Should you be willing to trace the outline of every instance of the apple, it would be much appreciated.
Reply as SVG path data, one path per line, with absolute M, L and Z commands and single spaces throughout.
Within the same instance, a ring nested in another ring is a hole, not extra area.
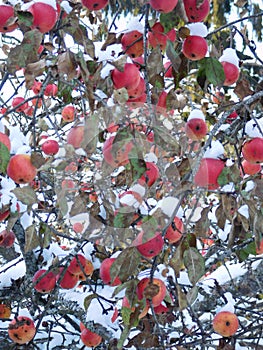
M 223 102 L 225 97 L 225 94 L 221 91 L 216 91 L 212 98 L 212 101 L 217 104 L 219 104 Z
M 0 319 L 9 319 L 11 315 L 11 310 L 9 306 L 4 303 L 0 303 Z
M 156 307 L 161 304 L 165 297 L 166 293 L 166 287 L 163 281 L 157 278 L 153 278 L 151 283 L 150 277 L 146 277 L 139 281 L 139 282 L 136 288 L 136 293 L 139 301 L 145 298 L 148 305 L 150 304 L 149 300 L 151 300 L 152 306 Z
M 145 184 L 149 187 L 150 187 L 156 182 L 160 175 L 159 170 L 156 164 L 152 162 L 145 162 L 147 170 L 145 172 L 138 181 L 141 185 Z
M 51 96 L 56 96 L 58 91 L 58 88 L 56 84 L 48 84 L 45 89 L 44 91 L 44 95 L 46 96 L 53 97 Z
M 28 102 L 25 102 L 25 98 L 19 96 L 12 98 L 12 107 L 15 108 L 16 108 L 16 112 L 23 112 L 29 107 Z M 18 105 L 22 104 L 21 106 L 17 107 Z
M 128 90 L 130 90 L 134 89 L 139 85 L 140 81 L 140 73 L 138 68 L 135 64 L 131 63 L 125 63 L 123 71 L 119 71 L 116 67 L 111 72 L 111 76 L 113 83 L 113 85 L 115 89 L 119 89 L 124 87 Z
M 154 310 L 155 314 L 163 314 L 168 312 L 169 310 L 169 308 L 168 308 L 162 304 L 159 305 L 155 307 L 154 306 Z
M 36 330 L 34 323 L 32 319 L 26 316 L 17 316 L 9 323 L 8 330 L 8 334 L 11 340 L 16 343 L 19 344 L 25 344 L 32 340 L 35 336 Z
M 185 125 L 185 130 L 186 136 L 192 140 L 200 140 L 206 136 L 208 130 L 206 122 L 203 119 L 199 118 L 194 118 L 188 120 Z
M 210 190 L 214 190 L 218 188 L 219 186 L 217 180 L 225 165 L 224 161 L 220 160 L 221 159 L 207 158 L 203 158 L 201 161 L 199 168 L 194 178 L 194 182 L 196 186 L 205 187 L 209 189 Z
M 0 234 L 0 247 L 3 247 L 8 248 L 12 247 L 15 241 L 16 236 L 15 235 L 13 231 L 9 230 L 2 230 Z
M 115 168 L 129 163 L 129 153 L 133 147 L 134 146 L 132 142 L 130 141 L 126 143 L 122 141 L 118 143 L 114 143 L 115 136 L 112 136 L 106 140 L 103 147 L 102 152 L 103 152 L 104 160 L 110 165 Z
M 4 133 L 0 132 L 0 143 L 4 144 L 8 149 L 10 152 L 11 146 L 11 142 L 8 136 L 9 135 L 7 135 Z
M 165 110 L 166 110 L 167 106 L 166 101 L 167 101 L 167 97 L 168 93 L 166 91 L 162 91 L 160 95 L 159 94 L 159 98 L 157 104 L 157 108 L 158 106 L 157 111 L 158 109 L 158 108 Z
M 59 274 L 56 277 L 57 280 L 59 280 L 62 273 L 63 275 L 63 276 L 59 284 L 61 288 L 66 289 L 71 289 L 75 287 L 78 283 L 79 282 L 79 278 L 78 275 L 70 273 L 67 268 L 65 272 L 64 269 L 66 268 L 62 267 L 61 266 Z
M 93 332 L 86 328 L 84 328 L 81 332 L 80 338 L 84 345 L 90 347 L 95 347 L 99 345 L 102 341 L 102 337 L 99 335 Z
M 54 7 L 44 2 L 36 2 L 31 5 L 28 9 L 28 10 L 33 16 L 33 22 L 32 27 L 37 29 L 42 33 L 46 33 L 50 31 L 55 25 L 57 20 L 57 12 Z
M 138 69 L 141 69 L 144 65 L 144 57 L 142 56 L 138 57 L 137 57 L 133 59 L 132 58 L 133 63 L 137 66 Z
M 72 228 L 75 233 L 81 233 L 83 231 L 84 227 L 84 226 L 81 222 L 77 222 L 73 224 Z
M 233 313 L 229 311 L 222 311 L 217 313 L 213 320 L 213 327 L 216 333 L 220 334 L 224 337 L 229 337 L 233 335 L 237 332 L 239 325 L 238 317 Z
M 8 23 L 10 19 L 15 17 L 14 10 L 14 9 L 12 6 L 4 4 L 1 4 L 0 7 L 0 31 L 1 33 L 5 33 L 10 32 L 17 28 L 17 23 L 8 24 L 10 23 Z
M 193 61 L 199 60 L 205 57 L 208 50 L 208 48 L 207 41 L 203 37 L 196 35 L 191 35 L 187 36 L 183 43 L 182 50 L 183 54 L 189 59 Z
M 175 216 L 175 217 L 172 224 L 167 228 L 164 238 L 167 239 L 170 244 L 177 243 L 181 238 L 184 231 L 184 226 L 182 221 L 179 217 Z
M 70 263 L 67 269 L 70 273 L 75 274 L 80 274 L 84 268 L 84 267 L 86 263 L 86 257 L 81 254 L 77 254 L 70 262 Z
M 145 238 L 145 234 L 142 230 L 132 243 L 132 246 L 136 246 L 137 249 L 143 257 L 150 258 L 152 258 L 156 256 L 162 251 L 164 244 L 164 240 L 161 232 L 156 232 L 153 237 L 149 238 Z
M 91 276 L 93 274 L 94 268 L 94 267 L 91 261 L 87 259 L 86 259 L 85 263 L 84 268 L 83 267 L 84 272 L 82 272 L 79 274 L 78 275 L 79 280 L 81 281 L 85 281 L 87 276 Z
M 226 120 L 227 123 L 230 124 L 238 117 L 238 115 L 236 111 L 232 111 L 234 112 L 230 113 Z
M 148 34 L 149 45 L 150 44 L 153 48 L 157 48 L 155 47 L 160 46 L 161 50 L 165 50 L 167 42 L 167 37 L 165 33 L 164 34 L 164 29 L 163 25 L 159 22 L 156 22 L 152 27 Z
M 203 22 L 209 13 L 210 9 L 210 1 L 208 0 L 203 0 L 202 2 L 198 2 L 198 0 L 183 0 L 186 14 L 189 22 Z
M 55 155 L 59 150 L 59 145 L 57 141 L 55 140 L 46 140 L 41 146 L 42 151 L 47 155 Z
M 97 11 L 103 9 L 108 4 L 108 0 L 82 0 L 82 5 L 86 7 L 91 11 Z
M 249 175 L 254 175 L 260 172 L 261 170 L 261 165 L 258 163 L 252 163 L 244 159 L 242 162 L 242 168 L 240 169 L 241 171 L 241 175 L 243 175 L 243 173 Z
M 245 142 L 242 147 L 242 152 L 244 159 L 251 163 L 262 163 L 263 161 L 263 137 L 256 137 L 254 138 Z
M 34 274 L 33 279 L 34 288 L 40 293 L 46 294 L 44 293 L 49 293 L 55 288 L 56 282 L 56 276 L 52 271 L 46 272 L 48 271 L 44 269 L 40 269 Z M 45 274 L 45 276 L 41 277 L 41 276 Z
M 128 102 L 138 98 L 144 94 L 146 89 L 145 81 L 141 76 L 139 85 L 134 89 L 129 89 L 127 90 L 129 98 Z
M 62 110 L 61 115 L 62 113 L 62 119 L 66 122 L 70 122 L 74 121 L 76 115 L 76 111 L 75 107 L 71 105 L 69 105 L 65 106 Z
M 134 58 L 138 57 L 142 55 L 144 51 L 143 44 L 143 37 L 142 33 L 136 30 L 134 30 L 124 34 L 123 35 L 121 39 L 122 48 L 123 52 L 132 58 Z
M 69 132 L 67 136 L 67 140 L 68 144 L 70 144 L 75 148 L 80 148 L 81 146 L 81 144 L 84 138 L 84 125 L 80 125 L 78 126 L 72 127 Z
M 34 180 L 34 179 L 37 174 L 37 170 L 31 162 L 31 159 L 30 155 L 24 154 L 18 154 L 13 156 L 12 156 L 9 161 L 7 168 L 7 174 L 12 180 L 18 184 L 24 184 L 29 183 Z
M 116 286 L 121 284 L 122 283 L 118 276 L 112 281 L 110 273 L 110 270 L 112 265 L 116 259 L 117 258 L 107 258 L 103 260 L 101 264 L 99 273 L 100 275 L 101 280 L 102 278 L 103 283 L 112 286 Z
M 167 61 L 164 65 L 165 73 L 164 72 L 164 77 L 168 78 L 172 78 L 173 77 L 172 70 L 172 65 L 171 61 Z
M 32 87 L 31 88 L 31 89 L 36 95 L 40 93 L 42 86 L 43 85 L 42 82 L 35 80 Z
M 176 6 L 178 2 L 178 0 L 168 0 L 170 1 L 164 0 L 150 0 L 149 2 L 151 7 L 155 10 L 159 12 L 168 13 L 172 11 Z
M 77 190 L 76 185 L 74 181 L 70 179 L 66 179 L 62 180 L 61 184 L 61 188 L 65 190 L 66 191 L 72 192 L 76 192 Z
M 239 68 L 234 64 L 230 62 L 224 61 L 221 62 L 221 63 L 223 67 L 225 76 L 225 79 L 223 83 L 224 86 L 230 86 L 232 85 L 238 80 L 239 76 Z

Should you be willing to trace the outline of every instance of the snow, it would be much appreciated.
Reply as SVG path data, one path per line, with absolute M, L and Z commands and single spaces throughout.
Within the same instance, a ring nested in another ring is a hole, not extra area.
M 31 6 L 35 3 L 44 3 L 52 7 L 57 11 L 56 1 L 54 0 L 33 0 L 29 2 L 25 4 L 24 3 L 21 7 L 21 10 L 24 11 L 28 10 L 30 6 Z
M 169 217 L 170 217 L 173 215 L 174 211 L 177 206 L 179 202 L 178 198 L 170 196 L 168 196 L 159 201 L 157 206 L 153 210 L 150 214 L 150 215 L 159 208 L 161 209 L 163 213 Z M 183 210 L 181 206 L 179 206 L 177 212 L 175 213 L 176 215 L 177 216 L 181 218 L 183 215 Z
M 245 218 L 249 219 L 249 209 L 248 205 L 244 204 L 246 205 L 242 205 L 238 210 L 238 214 L 239 213 L 245 217 Z
M 238 67 L 239 67 L 239 60 L 235 50 L 231 48 L 228 48 L 223 51 L 223 54 L 219 59 L 220 62 L 228 62 L 233 64 Z
M 213 159 L 223 158 L 224 152 L 225 152 L 224 148 L 222 144 L 219 140 L 215 140 L 217 141 L 212 141 L 210 146 L 209 147 L 205 152 L 203 156 L 203 158 L 215 158 Z
M 248 136 L 252 138 L 259 137 L 263 137 L 263 117 L 259 119 L 252 119 L 247 122 L 245 126 L 245 132 L 247 135 Z
M 205 121 L 205 116 L 202 111 L 198 109 L 195 109 L 191 111 L 187 119 L 187 121 L 191 120 L 192 119 L 201 119 Z
M 207 36 L 208 32 L 207 28 L 205 24 L 201 22 L 197 22 L 195 23 L 191 23 L 187 24 L 187 26 L 190 30 L 190 35 L 200 36 L 205 38 Z

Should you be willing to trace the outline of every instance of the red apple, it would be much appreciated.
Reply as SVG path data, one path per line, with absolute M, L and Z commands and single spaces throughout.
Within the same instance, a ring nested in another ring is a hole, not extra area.
M 48 84 L 45 89 L 44 91 L 44 95 L 47 96 L 51 97 L 52 96 L 56 96 L 58 91 L 58 88 L 56 84 Z
M 86 257 L 81 254 L 77 254 L 71 261 L 67 269 L 70 273 L 75 274 L 80 274 L 84 268 L 84 267 L 86 263 Z
M 198 0 L 183 0 L 186 14 L 189 22 L 203 22 L 209 13 L 210 9 L 210 4 L 209 0 L 203 0 L 202 2 L 198 2 Z
M 67 140 L 68 144 L 70 144 L 75 148 L 80 148 L 84 137 L 84 127 L 83 125 L 79 125 L 79 126 L 72 127 L 69 132 L 67 136 Z
M 168 93 L 166 91 L 162 91 L 160 95 L 159 96 L 159 97 L 157 104 L 157 108 L 158 106 L 161 110 L 163 110 L 161 109 L 166 110 L 167 106 L 166 102 Z
M 12 180 L 18 184 L 24 184 L 29 183 L 34 180 L 35 177 L 37 173 L 37 170 L 31 162 L 31 158 L 29 155 L 25 154 L 19 154 L 12 156 L 10 160 L 7 167 L 7 174 Z
M 127 90 L 129 97 L 129 98 L 128 102 L 138 98 L 144 94 L 146 89 L 145 81 L 141 76 L 139 85 L 134 89 L 129 89 Z
M 162 251 L 164 243 L 164 240 L 161 232 L 156 232 L 154 236 L 150 238 L 146 238 L 145 236 L 146 236 L 144 232 L 142 230 L 135 239 L 131 245 L 136 246 L 136 247 L 142 256 L 147 258 L 151 258 L 156 256 Z
M 226 120 L 227 123 L 231 124 L 238 116 L 238 115 L 236 111 L 232 111 L 234 112 L 230 113 Z
M 0 32 L 5 33 L 10 32 L 17 28 L 17 23 L 13 22 L 13 20 L 11 24 L 9 24 L 9 20 L 11 20 L 11 18 L 14 18 L 14 9 L 12 6 L 4 4 L 1 4 L 0 7 Z
M 103 147 L 103 152 L 104 160 L 110 165 L 115 168 L 129 163 L 129 153 L 133 147 L 134 146 L 132 142 L 130 141 L 126 143 L 122 142 L 118 143 L 114 143 L 115 136 L 112 136 L 106 140 Z
M 31 318 L 24 316 L 17 316 L 9 323 L 8 330 L 8 334 L 11 340 L 16 343 L 19 344 L 25 344 L 32 340 L 35 336 L 36 330 L 33 320 Z
M 84 328 L 81 332 L 81 336 L 80 334 L 81 340 L 85 346 L 90 347 L 97 347 L 102 341 L 102 337 L 86 328 Z
M 220 334 L 224 337 L 229 337 L 233 335 L 237 332 L 239 325 L 238 317 L 233 313 L 229 311 L 222 311 L 217 313 L 213 320 L 213 327 L 216 333 Z
M 199 60 L 205 57 L 208 50 L 208 47 L 207 42 L 203 37 L 195 35 L 190 35 L 184 40 L 183 44 L 182 49 L 183 54 L 189 59 L 193 61 Z
M 201 161 L 199 168 L 194 178 L 194 182 L 196 186 L 205 187 L 209 189 L 209 190 L 213 190 L 218 189 L 219 185 L 217 181 L 219 176 L 224 168 L 225 164 L 222 160 L 218 159 L 210 158 L 203 158 Z
M 68 105 L 63 108 L 61 113 L 62 115 L 63 120 L 67 122 L 71 122 L 74 121 L 76 113 L 76 111 L 75 107 L 71 105 Z
M 86 7 L 91 11 L 97 11 L 102 9 L 108 4 L 108 0 L 82 0 L 82 5 Z
M 64 289 L 71 289 L 75 287 L 78 283 L 79 282 L 79 278 L 78 275 L 70 273 L 66 268 L 65 274 L 64 271 L 64 267 L 62 267 L 60 268 L 60 272 L 56 277 L 56 279 L 59 280 L 61 274 L 63 274 L 63 276 L 60 282 L 60 287 Z
M 168 78 L 172 78 L 173 77 L 172 70 L 172 66 L 171 61 L 167 61 L 164 65 L 165 72 L 164 76 Z
M 177 243 L 181 238 L 184 231 L 184 226 L 182 221 L 179 217 L 175 216 L 175 217 L 172 224 L 167 228 L 166 233 L 164 237 L 168 240 L 170 244 Z
M 42 151 L 47 155 L 55 155 L 59 150 L 59 145 L 57 141 L 55 140 L 46 140 L 41 146 Z
M 259 173 L 261 170 L 261 165 L 258 163 L 252 163 L 244 159 L 242 162 L 242 166 L 241 171 L 243 176 L 243 172 L 248 175 L 253 175 Z
M 187 137 L 193 140 L 200 140 L 206 136 L 208 130 L 206 122 L 202 119 L 196 118 L 192 118 L 194 119 L 189 119 L 185 125 L 185 132 Z
M 163 281 L 157 278 L 153 278 L 152 282 L 151 284 L 150 278 L 146 277 L 139 281 L 139 282 L 136 289 L 136 292 L 139 300 L 146 298 L 148 306 L 150 304 L 149 300 L 151 300 L 153 307 L 156 307 L 161 304 L 165 297 L 166 293 L 166 287 Z
M 112 286 L 116 286 L 121 284 L 122 283 L 118 276 L 112 282 L 110 271 L 112 265 L 116 259 L 117 258 L 107 258 L 103 260 L 100 267 L 100 278 L 102 279 L 103 283 Z
M 94 267 L 91 261 L 87 259 L 86 259 L 84 267 L 84 272 L 82 272 L 79 274 L 78 275 L 79 280 L 81 281 L 85 281 L 87 276 L 91 276 L 94 270 Z
M 146 162 L 146 171 L 141 177 L 138 181 L 141 184 L 147 184 L 148 187 L 150 187 L 156 182 L 160 175 L 159 170 L 156 164 L 151 162 Z
M 122 49 L 124 52 L 126 54 L 133 58 L 134 58 L 138 57 L 142 55 L 144 50 L 143 45 L 143 34 L 136 30 L 132 31 L 124 34 L 121 39 Z
M 165 50 L 167 42 L 167 37 L 165 33 L 164 34 L 164 29 L 163 25 L 159 22 L 158 22 L 154 24 L 148 34 L 148 36 L 149 44 L 154 48 L 158 46 L 160 46 L 161 50 Z
M 57 19 L 57 12 L 54 7 L 44 2 L 36 2 L 31 5 L 28 10 L 33 16 L 33 25 L 32 23 L 33 28 L 37 28 L 40 32 L 45 33 L 50 31 L 55 26 Z
M 263 137 L 256 137 L 252 139 L 248 141 L 247 141 L 243 144 L 242 151 L 243 156 L 248 162 L 253 163 L 262 163 L 263 161 Z
M 38 81 L 35 80 L 32 87 L 31 88 L 31 89 L 36 95 L 40 93 L 42 86 L 42 82 Z
M 1 302 L 0 305 L 0 319 L 9 319 L 11 315 L 11 310 L 9 306 L 8 305 Z
M 113 69 L 111 73 L 111 77 L 113 82 L 113 85 L 115 89 L 119 89 L 124 87 L 129 90 L 134 89 L 139 85 L 140 81 L 140 74 L 139 70 L 135 64 L 131 63 L 125 63 L 123 72 L 120 71 L 116 68 Z
M 12 101 L 12 107 L 15 108 L 16 108 L 16 112 L 21 112 L 25 111 L 29 106 L 27 101 L 26 103 L 25 100 L 23 97 L 16 96 L 18 97 L 14 97 Z M 22 106 L 16 107 L 21 104 L 22 102 L 24 104 L 20 105 Z
M 159 12 L 168 13 L 172 11 L 176 6 L 178 2 L 178 0 L 150 0 L 149 2 L 152 8 L 157 11 Z
M 16 236 L 15 235 L 13 231 L 9 230 L 3 230 L 0 234 L 0 247 L 3 247 L 8 248 L 12 247 L 15 241 Z
M 0 143 L 4 144 L 8 149 L 10 152 L 11 146 L 11 142 L 8 136 L 4 133 L 0 132 Z
M 51 271 L 47 273 L 47 270 L 43 269 L 40 269 L 34 274 L 33 279 L 34 288 L 40 293 L 49 293 L 55 288 L 56 282 L 56 275 Z M 43 275 L 46 274 L 45 276 L 41 278 L 42 274 Z
M 83 231 L 84 227 L 84 226 L 81 222 L 77 222 L 73 224 L 72 228 L 75 233 L 81 233 Z
M 230 86 L 232 85 L 238 80 L 239 76 L 239 68 L 234 64 L 229 62 L 223 61 L 221 63 L 223 67 L 225 76 L 225 79 L 223 85 L 226 86 Z

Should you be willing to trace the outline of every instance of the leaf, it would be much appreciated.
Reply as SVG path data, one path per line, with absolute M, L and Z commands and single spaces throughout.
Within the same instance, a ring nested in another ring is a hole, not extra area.
M 107 48 L 109 46 L 113 44 L 118 43 L 121 41 L 117 38 L 116 33 L 111 32 L 110 31 L 107 35 L 106 41 L 104 43 L 101 48 L 101 51 L 105 51 Z
M 66 50 L 68 51 L 59 54 L 57 60 L 57 67 L 58 73 L 62 74 L 66 74 L 68 76 L 68 80 L 71 80 L 76 77 L 76 73 L 77 63 L 76 63 L 74 54 L 69 50 Z
M 84 300 L 84 303 L 83 303 L 85 311 L 87 311 L 93 299 L 97 299 L 98 297 L 98 295 L 96 294 L 91 294 L 87 296 L 86 296 Z
M 112 265 L 110 271 L 111 279 L 113 280 L 118 276 L 123 282 L 133 275 L 135 275 L 137 271 L 137 268 L 141 260 L 140 255 L 140 254 L 136 248 L 137 247 L 129 247 L 122 251 L 118 257 L 116 259 Z
M 184 267 L 183 258 L 183 254 L 182 245 L 181 242 L 173 254 L 169 261 L 169 266 L 171 266 L 172 267 L 174 271 L 176 276 L 179 277 L 181 269 Z
M 23 25 L 27 27 L 31 27 L 32 26 L 34 17 L 33 16 L 30 12 L 22 11 L 18 11 L 16 12 L 17 16 L 19 25 L 23 24 Z
M 7 61 L 7 69 L 10 73 L 14 74 L 19 67 L 26 67 L 29 63 L 33 63 L 38 61 L 38 56 L 37 51 L 41 43 L 43 36 L 41 32 L 36 29 L 25 32 L 23 40 L 21 44 L 16 46 L 10 50 Z
M 162 53 L 160 48 L 158 47 L 154 49 L 153 49 L 150 54 L 147 60 L 147 68 L 149 81 L 151 81 L 153 77 L 160 74 L 164 69 L 162 61 Z
M 35 225 L 31 225 L 25 229 L 25 244 L 24 248 L 25 252 L 26 253 L 31 251 L 39 246 L 40 246 L 40 241 L 36 231 Z
M 186 295 L 181 289 L 179 285 L 177 283 L 176 287 L 177 291 L 177 295 L 179 306 L 180 311 L 181 311 L 187 308 L 188 306 L 188 302 L 186 296 Z
M 224 82 L 225 78 L 224 70 L 222 65 L 218 60 L 218 59 L 210 57 L 206 57 L 200 61 L 200 70 L 204 70 L 206 77 L 209 82 L 215 86 L 220 86 Z
M 38 61 L 33 63 L 29 63 L 26 67 L 25 71 L 24 71 L 26 86 L 27 89 L 30 89 L 33 85 L 35 78 L 41 75 L 42 75 L 45 70 L 46 63 L 44 59 Z
M 198 280 L 205 274 L 205 264 L 204 259 L 197 249 L 192 247 L 190 247 L 190 248 L 184 251 L 183 258 L 184 263 L 186 268 L 187 268 L 189 280 L 194 286 Z
M 175 72 L 179 72 L 179 68 L 181 64 L 182 60 L 179 55 L 175 50 L 174 47 L 174 43 L 172 43 L 169 39 L 167 42 L 166 52 L 167 56 L 171 62 L 172 64 L 172 66 L 175 71 Z
M 207 237 L 210 224 L 210 221 L 208 217 L 208 213 L 210 212 L 210 208 L 209 206 L 205 208 L 204 207 L 201 213 L 201 218 L 196 222 L 195 227 L 195 233 L 196 237 Z
M 15 195 L 19 201 L 26 205 L 32 205 L 36 203 L 37 203 L 37 197 L 35 192 L 32 187 L 28 186 L 24 186 L 26 187 L 17 187 L 13 190 L 12 191 Z
M 125 206 L 119 208 L 117 213 L 114 217 L 113 224 L 114 227 L 119 228 L 126 228 L 130 226 L 134 221 L 134 214 L 136 210 L 135 208 L 127 206 Z
M 131 168 L 133 182 L 139 179 L 146 171 L 147 170 L 145 160 L 144 162 L 142 151 L 141 153 L 139 147 L 136 146 L 132 148 L 128 155 Z
M 10 157 L 10 153 L 7 147 L 1 142 L 0 143 L 0 173 L 4 174 L 5 176 L 6 172 Z
M 250 88 L 250 83 L 247 79 L 243 78 L 237 82 L 235 87 L 234 89 L 234 93 L 238 96 L 240 100 L 243 100 L 245 97 L 250 96 L 255 92 Z
M 86 213 L 87 211 L 86 203 L 85 202 L 85 198 L 83 196 L 79 195 L 74 198 L 74 201 L 69 213 L 70 217 L 83 213 Z
M 162 127 L 157 126 L 153 126 L 153 128 L 152 128 L 154 132 L 155 143 L 160 147 L 167 151 L 177 154 L 179 153 L 180 146 L 174 136 L 173 136 Z
M 30 159 L 33 166 L 37 168 L 38 169 L 45 164 L 45 159 L 41 153 L 37 152 L 32 152 L 31 155 Z

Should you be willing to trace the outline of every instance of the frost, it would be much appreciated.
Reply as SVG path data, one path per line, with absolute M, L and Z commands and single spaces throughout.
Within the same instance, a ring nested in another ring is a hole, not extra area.
M 64 11 L 68 14 L 72 11 L 72 7 L 70 6 L 69 2 L 64 0 L 65 1 L 63 1 L 60 3 L 61 9 L 62 7 Z
M 130 32 L 135 30 L 142 33 L 144 32 L 144 27 L 142 23 L 140 22 L 138 18 L 133 18 L 128 22 L 127 27 L 124 31 L 123 29 L 124 34 L 126 32 Z
M 190 121 L 188 120 L 195 119 L 201 119 L 205 121 L 205 117 L 202 111 L 198 109 L 195 109 L 191 111 L 189 115 L 187 120 Z
M 242 205 L 238 210 L 239 213 L 246 218 L 249 219 L 249 210 L 248 205 Z
M 190 35 L 194 35 L 198 36 L 205 37 L 207 36 L 208 32 L 207 28 L 205 24 L 200 22 L 196 22 L 198 23 L 191 23 L 187 25 L 190 31 Z
M 223 51 L 223 54 L 219 59 L 220 62 L 228 62 L 233 64 L 238 67 L 239 67 L 239 60 L 235 50 L 231 48 L 228 48 Z
M 247 181 L 246 186 L 244 191 L 247 192 L 248 192 L 254 189 L 255 185 L 255 183 L 251 180 L 249 181 Z

